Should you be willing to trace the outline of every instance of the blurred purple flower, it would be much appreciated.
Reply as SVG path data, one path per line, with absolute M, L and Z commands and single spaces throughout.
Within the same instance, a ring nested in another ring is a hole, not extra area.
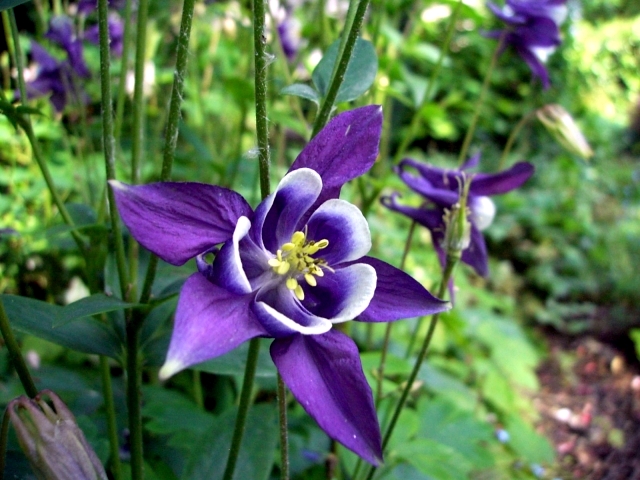
M 446 262 L 446 253 L 443 243 L 445 236 L 445 211 L 450 210 L 459 200 L 459 192 L 464 179 L 471 180 L 467 203 L 469 211 L 468 216 L 471 223 L 471 235 L 469 247 L 463 251 L 461 260 L 471 266 L 480 276 L 488 275 L 488 263 L 486 246 L 482 232 L 491 224 L 495 215 L 495 206 L 489 196 L 506 193 L 521 186 L 534 173 L 534 167 L 526 162 L 519 162 L 509 169 L 495 174 L 469 173 L 465 171 L 478 165 L 480 154 L 471 157 L 459 170 L 448 170 L 435 167 L 410 159 L 405 159 L 395 168 L 400 177 L 410 188 L 424 197 L 426 201 L 424 205 L 418 208 L 406 206 L 397 202 L 398 193 L 383 197 L 381 201 L 386 207 L 403 214 L 429 229 L 442 267 Z M 408 172 L 408 168 L 414 169 L 418 175 Z
M 97 0 L 79 0 L 77 4 L 77 12 L 85 16 L 90 14 L 94 12 L 97 8 Z M 109 0 L 108 3 L 109 8 L 115 10 L 120 10 L 124 8 L 126 0 Z
M 50 94 L 50 100 L 56 111 L 60 113 L 73 98 L 80 102 L 85 102 L 85 94 L 79 80 L 90 77 L 90 73 L 84 61 L 82 43 L 74 34 L 71 20 L 67 17 L 60 16 L 52 18 L 49 30 L 45 35 L 50 41 L 60 46 L 65 52 L 66 60 L 59 60 L 53 57 L 45 48 L 35 41 L 31 41 L 31 57 L 36 65 L 37 71 L 35 78 L 26 85 L 28 98 L 34 98 Z M 19 91 L 15 94 L 19 97 Z
M 110 42 L 110 49 L 112 54 L 118 56 L 122 55 L 124 32 L 124 25 L 120 17 L 117 13 L 110 13 L 108 17 L 108 26 Z M 97 24 L 88 28 L 85 32 L 84 38 L 88 41 L 99 46 L 99 27 Z
M 168 355 L 160 373 L 163 379 L 198 363 L 220 356 L 254 337 L 274 338 L 269 352 L 289 390 L 326 433 L 374 465 L 382 459 L 380 432 L 370 388 L 365 378 L 355 342 L 332 326 L 353 319 L 366 322 L 385 322 L 447 310 L 450 304 L 437 299 L 407 274 L 382 261 L 366 256 L 372 244 L 366 219 L 356 207 L 338 197 L 343 184 L 371 169 L 377 155 L 382 123 L 381 107 L 368 106 L 341 114 L 331 121 L 303 150 L 275 190 L 253 211 L 242 196 L 226 188 L 196 183 L 162 183 L 134 186 L 111 182 L 122 219 L 139 243 L 171 264 L 179 265 L 196 256 L 198 271 L 187 280 L 180 294 Z M 205 254 L 216 253 L 213 264 L 205 262 Z
M 542 80 L 544 88 L 548 88 L 550 84 L 548 73 L 545 64 L 548 58 L 561 43 L 559 26 L 564 22 L 567 14 L 566 0 L 506 0 L 506 4 L 501 9 L 489 1 L 488 6 L 499 19 L 507 24 L 506 31 L 489 32 L 487 35 L 493 38 L 499 38 L 504 34 L 504 45 L 509 45 L 513 47 L 521 58 L 528 64 L 533 74 Z

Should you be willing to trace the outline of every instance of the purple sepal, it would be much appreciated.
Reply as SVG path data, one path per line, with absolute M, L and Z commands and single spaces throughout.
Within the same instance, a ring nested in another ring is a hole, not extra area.
M 382 110 L 380 106 L 372 105 L 344 112 L 330 121 L 325 128 L 314 137 L 301 152 L 290 168 L 289 172 L 302 168 L 310 168 L 316 171 L 322 178 L 323 189 L 315 204 L 315 208 L 330 198 L 337 198 L 343 185 L 347 182 L 367 172 L 372 166 L 378 154 L 378 149 L 382 126 Z
M 253 295 L 236 295 L 210 282 L 200 273 L 195 273 L 188 278 L 181 291 L 176 311 L 174 328 L 166 360 L 160 372 L 162 378 L 166 378 L 188 367 L 219 356 L 232 350 L 244 342 L 252 338 L 266 335 L 249 308 Z
M 382 461 L 382 453 L 380 432 L 371 390 L 364 375 L 357 347 L 349 337 L 334 329 L 322 335 L 296 335 L 274 340 L 271 346 L 271 356 L 285 383 L 298 401 L 328 435 L 348 448 L 373 465 L 379 465 Z
M 449 302 L 438 299 L 429 292 L 418 282 L 401 270 L 383 261 L 370 257 L 364 257 L 357 262 L 364 263 L 372 266 L 376 270 L 377 278 L 377 284 L 373 298 L 366 309 L 358 316 L 357 320 L 367 322 L 384 322 L 433 314 L 451 309 Z
M 475 196 L 488 196 L 506 193 L 519 187 L 525 183 L 533 174 L 535 169 L 533 165 L 527 162 L 518 162 L 508 169 L 498 173 L 492 174 L 482 174 L 484 173 L 473 174 L 470 190 L 470 195 Z
M 211 185 L 189 182 L 182 183 L 172 182 L 155 183 L 136 186 L 127 185 L 117 181 L 110 181 L 121 217 L 133 236 L 143 246 L 169 263 L 176 265 L 182 265 L 191 258 L 208 251 L 214 246 L 231 238 L 238 220 L 241 216 L 252 217 L 252 209 L 240 194 L 228 189 Z

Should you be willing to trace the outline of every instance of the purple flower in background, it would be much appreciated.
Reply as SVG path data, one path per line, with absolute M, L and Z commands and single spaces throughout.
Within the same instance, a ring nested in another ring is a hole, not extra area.
M 27 94 L 30 99 L 50 94 L 50 100 L 56 111 L 61 112 L 69 101 L 74 98 L 81 102 L 85 100 L 85 95 L 79 80 L 90 77 L 89 71 L 84 61 L 81 41 L 75 37 L 70 19 L 66 17 L 56 17 L 51 21 L 50 28 L 45 37 L 57 44 L 65 51 L 66 60 L 59 60 L 53 57 L 45 48 L 35 41 L 31 41 L 31 56 L 37 67 L 37 73 L 34 79 L 27 83 Z
M 470 244 L 462 253 L 461 260 L 471 266 L 480 276 L 488 275 L 488 263 L 486 246 L 482 232 L 492 223 L 496 209 L 489 196 L 506 193 L 521 186 L 534 173 L 534 167 L 526 162 L 519 162 L 509 169 L 496 174 L 466 173 L 467 169 L 476 167 L 480 158 L 479 154 L 472 157 L 458 170 L 448 170 L 435 167 L 410 159 L 403 160 L 396 168 L 397 173 L 410 188 L 424 197 L 426 201 L 422 207 L 418 208 L 402 205 L 397 202 L 397 193 L 382 198 L 382 203 L 389 208 L 405 215 L 429 229 L 442 266 L 446 264 L 446 253 L 443 243 L 445 236 L 445 213 L 459 201 L 459 192 L 464 181 L 471 181 L 467 203 L 469 211 L 468 218 L 471 224 Z M 408 168 L 414 169 L 418 174 L 411 173 Z
M 137 186 L 111 182 L 121 216 L 133 236 L 148 249 L 171 264 L 179 265 L 196 256 L 198 271 L 187 280 L 180 293 L 168 355 L 160 373 L 162 378 L 227 352 L 254 337 L 274 338 L 269 353 L 289 390 L 326 433 L 374 465 L 382 458 L 380 433 L 370 388 L 365 378 L 355 342 L 332 326 L 353 319 L 366 322 L 385 322 L 447 310 L 450 304 L 437 299 L 407 274 L 382 261 L 366 256 L 372 244 L 367 222 L 356 206 L 338 198 L 342 184 L 370 170 L 377 155 L 382 122 L 381 107 L 368 106 L 341 114 L 331 121 L 304 149 L 274 191 L 253 210 L 239 194 L 225 188 L 197 183 L 160 183 Z M 206 263 L 204 256 L 215 252 L 213 264 Z
M 548 88 L 550 84 L 548 73 L 545 66 L 547 59 L 561 43 L 559 26 L 564 22 L 567 14 L 566 0 L 506 0 L 506 5 L 501 9 L 489 1 L 488 6 L 497 17 L 508 25 L 506 31 L 491 32 L 487 35 L 494 38 L 499 38 L 504 34 L 504 44 L 512 46 L 523 60 L 528 64 L 534 75 L 541 79 L 544 87 Z
M 77 12 L 85 16 L 90 14 L 94 12 L 97 8 L 97 0 L 79 0 L 77 4 Z M 119 10 L 125 7 L 126 0 L 108 0 L 108 7 L 114 10 Z
M 108 17 L 108 26 L 110 42 L 110 49 L 113 55 L 119 56 L 122 54 L 124 33 L 124 25 L 119 15 L 115 13 L 110 13 Z M 99 27 L 97 24 L 88 28 L 85 32 L 84 38 L 88 41 L 99 46 Z

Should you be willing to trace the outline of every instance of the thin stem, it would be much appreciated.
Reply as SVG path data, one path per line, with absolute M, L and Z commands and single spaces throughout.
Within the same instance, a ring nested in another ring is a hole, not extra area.
M 499 38 L 498 43 L 491 59 L 489 67 L 485 75 L 481 89 L 480 95 L 476 103 L 474 113 L 470 124 L 465 136 L 458 158 L 458 164 L 461 165 L 465 162 L 472 138 L 474 134 L 478 119 L 480 115 L 488 90 L 492 73 L 497 63 L 497 60 L 502 50 L 502 46 L 504 41 L 505 35 L 507 31 L 505 30 Z
M 287 421 L 287 410 L 286 387 L 279 373 L 277 374 L 277 391 L 279 412 L 280 440 L 281 466 L 281 474 L 280 476 L 281 480 L 289 480 L 289 457 L 288 444 Z
M 398 419 L 402 411 L 425 357 L 433 336 L 440 314 L 439 313 L 432 315 L 428 331 L 413 369 L 402 392 L 400 399 L 395 409 L 390 422 L 385 432 L 382 445 L 382 450 L 385 450 L 393 432 Z M 437 297 L 441 298 L 445 295 L 448 283 L 451 277 L 453 270 L 459 259 L 459 255 L 457 256 L 448 255 L 440 286 Z M 376 467 L 371 466 L 365 479 L 371 480 L 376 471 Z
M 193 394 L 195 403 L 201 408 L 204 409 L 204 401 L 202 385 L 201 379 L 201 375 L 200 371 L 196 370 L 192 370 L 193 378 L 192 377 L 193 389 Z
M 14 10 L 9 8 L 8 13 L 10 26 L 13 46 L 15 53 L 14 59 L 18 74 L 18 86 L 20 94 L 21 103 L 26 105 L 27 99 L 26 87 L 24 79 L 24 68 L 22 52 L 19 40 L 19 32 L 17 26 Z
M 114 132 L 115 138 L 119 139 L 122 125 L 124 108 L 124 103 L 126 95 L 126 81 L 131 43 L 132 19 L 132 6 L 133 0 L 126 0 L 124 14 L 123 48 L 120 63 L 119 81 L 116 105 L 116 110 Z
M 167 127 L 165 133 L 165 141 L 163 151 L 163 160 L 160 177 L 160 181 L 168 181 L 171 176 L 175 150 L 177 145 L 185 78 L 187 70 L 187 62 L 189 54 L 189 43 L 191 32 L 195 0 L 185 0 L 183 7 L 180 32 L 178 38 L 176 64 L 169 110 Z M 140 299 L 140 303 L 147 303 L 151 296 L 153 284 L 157 270 L 158 260 L 157 256 L 152 255 L 147 269 Z
M 360 0 L 355 15 L 345 46 L 332 79 L 327 95 L 323 100 L 320 110 L 314 123 L 312 134 L 312 138 L 315 137 L 328 121 L 340 87 L 343 81 L 366 13 L 367 8 L 369 4 L 369 0 Z
M 405 153 L 407 148 L 416 137 L 418 128 L 422 119 L 421 114 L 421 110 L 430 100 L 445 57 L 448 53 L 456 22 L 464 0 L 460 0 L 451 15 L 447 29 L 446 36 L 438 57 L 436 64 L 426 87 L 421 103 L 414 112 L 408 130 L 396 152 L 393 163 L 398 163 Z
M 536 110 L 530 112 L 523 117 L 516 125 L 511 132 L 499 161 L 497 170 L 501 170 L 503 168 L 507 158 L 510 153 L 516 138 L 522 129 L 529 120 L 536 114 Z
M 139 362 L 138 352 L 139 334 L 141 325 L 135 317 L 127 319 L 126 326 L 126 344 L 127 354 L 126 358 L 127 384 L 127 402 L 130 437 L 131 469 L 131 478 L 134 480 L 142 480 L 144 477 L 143 454 L 143 438 L 141 412 L 141 397 L 140 393 L 141 381 L 141 372 Z
M 260 346 L 260 339 L 254 337 L 250 342 L 240 399 L 237 416 L 228 458 L 223 477 L 223 480 L 232 480 L 239 453 L 251 401 L 251 396 L 257 363 Z
M 262 198 L 266 198 L 270 191 L 269 177 L 270 163 L 270 152 L 268 135 L 267 98 L 267 69 L 269 62 L 266 50 L 266 33 L 265 29 L 266 11 L 265 0 L 254 0 L 254 39 L 255 61 L 255 93 L 256 115 L 256 129 L 259 153 L 260 179 L 260 189 Z
M 30 398 L 34 398 L 39 393 L 29 372 L 28 368 L 23 358 L 17 341 L 11 329 L 9 320 L 5 311 L 2 299 L 0 296 L 0 330 L 9 354 L 9 356 L 26 393 Z
M 265 0 L 254 0 L 253 5 L 254 48 L 255 66 L 255 95 L 256 117 L 256 130 L 259 153 L 259 175 L 261 195 L 263 199 L 269 195 L 270 191 L 269 173 L 270 167 L 270 154 L 268 133 L 267 100 L 267 73 L 268 61 L 266 49 L 265 23 L 266 19 L 266 7 Z M 222 480 L 232 480 L 245 428 L 246 420 L 251 402 L 251 396 L 260 346 L 260 339 L 254 338 L 250 342 L 237 416 L 230 449 L 224 474 Z
M 108 436 L 110 447 L 110 459 L 112 467 L 112 472 L 116 480 L 122 479 L 122 470 L 119 452 L 118 434 L 115 407 L 113 396 L 112 384 L 110 370 L 108 360 L 106 356 L 100 356 L 100 366 L 102 381 L 103 394 L 107 419 L 107 424 Z
M 115 141 L 113 133 L 113 119 L 110 74 L 110 60 L 108 18 L 108 6 L 106 0 L 99 0 L 98 5 L 99 38 L 100 42 L 100 68 L 101 90 L 101 109 L 103 132 L 103 146 L 107 181 L 116 179 L 115 164 Z M 116 261 L 122 299 L 126 299 L 128 279 L 124 245 L 117 208 L 113 191 L 108 188 L 107 193 L 111 224 L 115 246 Z
M 144 95 L 144 70 L 146 55 L 146 45 L 148 9 L 149 0 L 139 0 L 136 37 L 135 78 L 133 105 L 132 132 L 131 182 L 133 184 L 139 183 L 140 165 L 142 154 L 144 130 L 144 110 L 145 106 Z
M 4 480 L 4 473 L 6 465 L 6 453 L 8 441 L 9 421 L 9 412 L 7 407 L 4 412 L 2 421 L 2 425 L 0 431 L 0 480 Z

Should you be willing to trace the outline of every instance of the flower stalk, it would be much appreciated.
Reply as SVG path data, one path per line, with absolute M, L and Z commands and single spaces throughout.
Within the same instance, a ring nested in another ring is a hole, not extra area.
M 280 465 L 281 472 L 280 476 L 281 480 L 289 480 L 289 458 L 288 443 L 287 420 L 287 398 L 286 387 L 279 372 L 277 378 L 277 391 L 279 411 L 280 441 L 281 467 Z
M 363 23 L 367 8 L 369 4 L 369 0 L 360 0 L 343 50 L 332 78 L 326 97 L 324 98 L 314 124 L 311 138 L 315 137 L 328 122 L 334 103 L 345 76 L 361 27 Z

